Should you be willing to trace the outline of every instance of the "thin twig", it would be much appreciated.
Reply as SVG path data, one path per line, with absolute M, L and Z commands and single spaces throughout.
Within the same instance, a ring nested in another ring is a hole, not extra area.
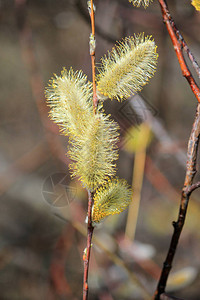
M 189 187 L 188 186 L 187 192 L 190 196 L 192 192 L 196 190 L 196 189 L 200 187 L 200 181 L 197 182 L 193 184 Z
M 92 0 L 90 2 L 89 14 L 90 12 L 91 26 L 92 32 L 90 38 L 90 52 L 92 67 L 92 72 L 93 90 L 93 102 L 94 112 L 96 113 L 97 104 L 98 100 L 97 101 L 96 86 L 96 80 L 95 63 L 95 52 L 96 48 L 95 31 L 95 20 L 94 5 L 94 1 Z
M 187 53 L 188 57 L 190 60 L 199 78 L 200 78 L 200 68 L 193 54 L 189 48 L 183 37 L 180 32 L 176 26 L 176 25 L 172 17 L 170 16 L 169 15 L 169 19 L 175 33 L 185 52 Z
M 129 269 L 121 258 L 111 251 L 96 237 L 94 235 L 94 241 L 95 245 L 99 247 L 109 258 L 112 262 L 122 268 L 128 275 L 130 279 L 133 284 L 140 288 L 140 291 L 143 296 L 143 299 L 146 300 L 150 300 L 151 298 L 150 294 L 147 289 L 147 288 L 137 277 L 134 273 L 130 270 Z M 55 217 L 56 216 L 65 222 L 68 221 L 70 221 L 73 227 L 82 234 L 82 235 L 87 236 L 87 233 L 85 228 L 82 224 L 81 222 L 75 221 L 72 218 L 68 219 L 67 217 L 67 219 L 61 215 L 57 213 L 54 213 Z
M 88 277 L 89 265 L 91 249 L 91 245 L 93 233 L 94 228 L 92 224 L 92 215 L 93 197 L 93 193 L 90 191 L 88 191 L 88 209 L 87 218 L 88 222 L 87 239 L 87 243 L 86 252 L 84 258 L 84 267 L 83 288 L 83 300 L 87 300 L 88 298 Z M 98 102 L 97 98 L 96 89 L 96 84 L 95 63 L 95 51 L 96 47 L 95 32 L 95 22 L 94 5 L 93 0 L 90 0 L 92 1 L 88 2 L 88 7 L 91 20 L 91 26 L 92 32 L 90 36 L 90 52 L 92 68 L 93 93 L 93 104 L 94 114 L 96 114 L 96 110 Z
M 172 41 L 182 72 L 183 75 L 187 80 L 188 81 L 191 88 L 198 101 L 199 103 L 200 101 L 200 90 L 193 77 L 186 63 L 182 53 L 181 45 L 174 30 L 170 21 L 171 19 L 170 13 L 168 9 L 167 4 L 165 0 L 158 0 L 160 4 L 163 17 L 163 20 L 166 25 L 167 29 Z
M 165 292 L 165 289 L 169 273 L 172 267 L 173 258 L 175 254 L 179 239 L 185 220 L 189 198 L 191 193 L 190 188 L 195 185 L 192 184 L 196 171 L 196 166 L 197 154 L 200 132 L 200 105 L 198 102 L 196 114 L 191 133 L 188 144 L 187 158 L 188 156 L 184 186 L 182 190 L 182 194 L 181 201 L 178 218 L 177 222 L 173 222 L 174 232 L 172 236 L 171 242 L 167 256 L 165 262 L 164 262 L 162 271 L 155 295 L 155 300 L 160 299 L 160 295 Z
M 114 36 L 113 35 L 103 31 L 100 26 L 99 26 L 95 24 L 95 30 L 98 35 L 107 41 L 113 44 L 114 43 L 115 43 L 118 38 Z M 76 6 L 82 18 L 88 23 L 90 23 L 91 22 L 90 17 L 87 12 L 84 5 L 83 6 L 83 1 L 79 0 L 76 0 L 75 3 Z
M 92 225 L 92 215 L 93 197 L 93 193 L 89 192 L 88 193 L 88 216 L 87 214 L 88 219 L 88 223 L 87 238 L 87 243 L 86 254 L 84 258 L 84 270 L 83 289 L 83 300 L 87 300 L 88 298 L 88 277 L 89 265 L 91 249 L 91 245 L 93 233 L 94 228 Z

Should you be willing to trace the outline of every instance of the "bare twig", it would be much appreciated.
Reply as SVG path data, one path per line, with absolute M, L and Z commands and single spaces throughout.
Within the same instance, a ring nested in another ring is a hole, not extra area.
M 108 33 L 103 31 L 101 28 L 101 27 L 95 25 L 95 30 L 98 35 L 104 39 L 111 43 L 115 43 L 117 39 L 118 38 Z M 91 23 L 90 18 L 86 10 L 84 4 L 83 6 L 83 1 L 79 0 L 76 0 L 75 3 L 79 13 L 84 19 L 87 23 Z
M 112 262 L 122 268 L 128 275 L 132 283 L 138 286 L 139 287 L 144 300 L 150 300 L 151 298 L 146 286 L 142 283 L 132 271 L 128 269 L 128 268 L 122 259 L 114 253 L 107 248 L 98 238 L 94 236 L 93 240 L 96 246 L 98 246 L 109 258 Z M 68 221 L 70 221 L 73 227 L 82 234 L 82 235 L 87 236 L 87 233 L 85 228 L 82 224 L 82 223 L 73 220 L 72 218 L 68 219 L 57 213 L 54 213 L 56 216 L 65 222 Z
M 166 259 L 164 263 L 162 271 L 155 295 L 155 300 L 161 299 L 161 294 L 165 293 L 165 289 L 170 270 L 171 270 L 173 260 L 185 220 L 189 199 L 192 191 L 199 187 L 199 184 L 193 184 L 193 180 L 196 173 L 196 166 L 197 152 L 199 140 L 200 132 L 200 104 L 198 104 L 196 114 L 188 144 L 187 159 L 186 172 L 184 186 L 182 190 L 182 194 L 181 201 L 178 218 L 177 222 L 173 222 L 174 230 Z M 171 17 L 165 0 L 158 0 L 160 4 L 163 17 L 163 21 L 165 22 L 167 29 L 172 41 L 183 75 L 187 80 L 194 94 L 200 103 L 200 91 L 190 71 L 185 62 L 182 51 L 183 42 L 181 42 L 180 36 L 174 22 Z
M 188 156 L 184 186 L 182 190 L 182 194 L 181 201 L 178 218 L 177 222 L 173 222 L 174 232 L 172 236 L 171 242 L 167 256 L 163 266 L 162 272 L 160 278 L 155 295 L 155 300 L 160 299 L 160 295 L 165 292 L 165 289 L 169 273 L 172 267 L 173 258 L 175 254 L 179 239 L 185 220 L 189 199 L 191 192 L 191 188 L 195 186 L 192 184 L 194 177 L 196 173 L 196 163 L 198 146 L 200 133 L 200 104 L 198 104 L 196 114 L 191 133 L 188 144 L 187 158 Z
M 188 186 L 187 192 L 189 195 L 195 190 L 200 187 L 200 181 L 197 182 L 193 184 L 189 187 Z
M 84 260 L 84 270 L 83 289 L 83 300 L 87 300 L 88 298 L 88 274 L 90 257 L 91 249 L 91 245 L 93 233 L 94 228 L 92 225 L 92 217 L 91 219 L 92 214 L 93 196 L 94 195 L 90 192 L 88 192 L 88 221 L 87 240 L 87 246 L 85 255 Z
M 91 245 L 93 233 L 94 228 L 92 224 L 92 215 L 93 197 L 93 193 L 90 191 L 88 191 L 88 208 L 87 219 L 88 223 L 87 236 L 87 246 L 85 250 L 86 252 L 84 256 L 84 267 L 83 288 L 83 300 L 87 300 L 88 298 L 88 277 L 89 265 L 91 249 Z M 90 52 L 92 68 L 93 91 L 93 106 L 94 114 L 96 114 L 96 110 L 98 102 L 97 98 L 96 89 L 96 84 L 95 63 L 95 52 L 96 48 L 95 31 L 95 21 L 94 4 L 93 0 L 89 0 L 91 1 L 88 1 L 88 6 L 91 22 L 91 27 L 92 31 L 90 37 Z
M 180 32 L 176 26 L 175 22 L 174 21 L 170 15 L 169 18 L 169 19 L 175 33 L 185 52 L 187 53 L 188 57 L 190 60 L 199 78 L 200 78 L 200 68 L 194 56 L 188 46 Z
M 176 53 L 182 72 L 183 75 L 187 80 L 192 90 L 198 101 L 199 103 L 200 101 L 200 90 L 193 77 L 186 63 L 182 53 L 181 44 L 178 39 L 176 34 L 177 30 L 177 27 L 176 29 L 176 33 L 174 30 L 170 20 L 171 20 L 170 12 L 169 12 L 166 1 L 164 0 L 158 0 L 160 4 L 163 17 L 163 20 L 167 28 L 168 32 L 170 36 Z
M 92 72 L 93 90 L 93 103 L 94 111 L 96 114 L 96 108 L 98 103 L 96 91 L 96 82 L 95 65 L 95 52 L 96 48 L 95 31 L 95 20 L 94 5 L 94 1 L 92 0 L 90 1 L 89 14 L 90 12 L 91 26 L 92 32 L 90 36 L 90 52 L 92 67 Z

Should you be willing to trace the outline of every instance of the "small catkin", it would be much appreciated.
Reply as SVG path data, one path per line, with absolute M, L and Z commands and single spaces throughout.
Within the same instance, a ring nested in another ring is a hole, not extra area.
M 115 122 L 110 120 L 108 116 L 99 113 L 94 116 L 93 121 L 89 122 L 87 129 L 82 137 L 75 141 L 72 141 L 70 150 L 69 151 L 69 155 L 73 162 L 70 167 L 72 171 L 72 176 L 78 176 L 81 182 L 82 182 L 83 186 L 92 191 L 105 182 L 107 178 L 113 176 L 116 171 L 115 159 L 116 161 L 118 157 L 118 150 L 117 145 L 119 133 L 118 132 L 119 127 Z
M 125 180 L 116 178 L 110 180 L 105 184 L 99 188 L 96 192 L 94 196 L 94 203 L 92 211 L 92 219 L 93 225 L 97 224 L 104 220 L 107 216 L 111 215 L 118 214 L 125 210 L 130 203 L 132 199 L 132 191 Z
M 153 41 L 150 36 L 144 37 L 144 34 L 140 34 L 133 37 L 126 38 L 119 42 L 113 49 L 113 50 L 106 55 L 101 59 L 102 65 L 98 69 L 99 73 L 97 77 L 97 83 L 98 95 L 101 100 L 101 94 L 103 95 L 102 100 L 106 97 L 112 99 L 116 99 L 119 101 L 127 98 L 133 93 L 139 92 L 142 88 L 149 80 L 154 74 L 156 67 L 158 55 L 156 51 L 157 47 Z
M 60 125 L 63 134 L 68 135 L 72 135 L 73 137 L 77 137 L 82 136 L 87 127 L 88 120 L 89 120 L 93 117 L 92 94 L 93 96 L 92 87 L 92 83 L 87 81 L 87 77 L 82 71 L 78 71 L 74 72 L 71 68 L 68 72 L 66 69 L 63 69 L 60 76 L 55 75 L 50 82 L 49 86 L 46 90 L 46 94 L 47 102 L 51 109 L 49 114 L 52 120 L 56 123 Z
M 200 0 L 193 0 L 192 3 L 192 5 L 197 9 L 195 10 L 200 11 Z
M 138 7 L 142 5 L 146 8 L 146 6 L 147 8 L 152 1 L 153 3 L 153 0 L 130 0 L 128 1 L 134 5 L 134 6 Z

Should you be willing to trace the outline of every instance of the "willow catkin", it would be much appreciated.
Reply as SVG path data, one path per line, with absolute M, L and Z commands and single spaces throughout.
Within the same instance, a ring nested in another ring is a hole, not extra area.
M 113 50 L 106 55 L 101 59 L 102 65 L 98 68 L 99 74 L 97 77 L 97 88 L 99 93 L 99 97 L 101 100 L 101 94 L 103 95 L 102 99 L 106 97 L 112 99 L 116 99 L 119 101 L 127 98 L 133 93 L 140 91 L 143 87 L 155 73 L 158 55 L 156 51 L 157 46 L 150 36 L 144 37 L 144 34 L 140 34 L 133 37 L 126 38 L 119 42 L 113 49 Z
M 116 168 L 115 162 L 118 157 L 118 150 L 117 145 L 119 133 L 118 132 L 119 127 L 118 127 L 117 123 L 109 119 L 109 117 L 99 113 L 95 115 L 93 120 L 88 123 L 87 129 L 82 137 L 78 140 L 72 142 L 72 146 L 69 151 L 70 158 L 74 161 L 70 166 L 73 176 L 78 176 L 84 187 L 92 191 L 102 184 L 106 182 L 107 179 L 115 174 Z
M 200 0 L 193 0 L 192 3 L 192 5 L 197 9 L 195 10 L 200 11 Z
M 132 191 L 125 180 L 116 178 L 110 180 L 105 184 L 99 188 L 96 192 L 94 196 L 94 203 L 92 211 L 92 221 L 94 225 L 104 220 L 107 216 L 111 215 L 118 214 L 127 208 L 127 207 L 130 203 L 132 198 Z
M 129 2 L 133 4 L 133 5 L 137 7 L 141 6 L 141 5 L 145 7 L 145 8 L 148 7 L 151 2 L 153 2 L 153 0 L 129 0 Z
M 72 135 L 73 137 L 82 136 L 87 128 L 88 119 L 93 118 L 93 112 L 92 99 L 93 95 L 92 88 L 92 82 L 87 81 L 87 77 L 82 71 L 78 71 L 74 72 L 72 68 L 68 71 L 64 68 L 62 71 L 60 76 L 54 75 L 54 78 L 52 78 L 48 87 L 46 90 L 46 94 L 47 102 L 51 109 L 49 114 L 52 120 L 56 123 L 60 125 L 63 134 L 68 135 Z

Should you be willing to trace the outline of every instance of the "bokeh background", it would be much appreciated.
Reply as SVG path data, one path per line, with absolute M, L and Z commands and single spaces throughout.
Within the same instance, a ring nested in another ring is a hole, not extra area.
M 83 70 L 91 80 L 91 70 L 89 47 L 90 22 L 87 9 L 86 0 L 0 0 L 0 186 L 0 300 L 20 300 L 67 299 L 74 300 L 81 299 L 82 291 L 83 262 L 82 257 L 86 242 L 85 234 L 86 228 L 87 193 L 76 179 L 71 180 L 68 166 L 69 160 L 66 154 L 68 141 L 66 137 L 60 136 L 58 128 L 48 119 L 48 108 L 45 103 L 44 90 L 53 74 L 60 74 L 63 67 Z M 109 50 L 113 47 L 115 40 L 142 32 L 153 37 L 158 47 L 159 58 L 157 72 L 140 94 L 129 99 L 126 103 L 106 102 L 105 109 L 119 122 L 121 129 L 120 151 L 117 176 L 127 179 L 137 195 L 139 212 L 127 220 L 127 211 L 119 215 L 108 218 L 99 228 L 95 229 L 95 238 L 93 243 L 89 281 L 90 300 L 133 300 L 148 299 L 146 293 L 153 295 L 169 244 L 173 229 L 171 224 L 177 217 L 181 192 L 184 180 L 186 158 L 187 142 L 195 114 L 196 100 L 181 72 L 169 37 L 163 24 L 159 5 L 157 1 L 153 2 L 148 9 L 135 8 L 126 0 L 98 0 L 96 4 L 96 37 L 97 41 L 96 56 L 97 62 Z M 173 266 L 172 275 L 167 289 L 171 295 L 190 300 L 200 300 L 200 210 L 199 193 L 197 190 L 192 196 L 185 225 Z M 200 64 L 200 13 L 196 12 L 189 0 L 168 0 L 171 13 L 197 60 Z M 152 130 L 151 137 L 145 147 L 140 145 L 147 133 L 144 124 L 148 124 Z M 145 158 L 145 169 L 139 168 L 134 179 L 133 171 Z M 136 181 L 139 176 L 142 187 Z

